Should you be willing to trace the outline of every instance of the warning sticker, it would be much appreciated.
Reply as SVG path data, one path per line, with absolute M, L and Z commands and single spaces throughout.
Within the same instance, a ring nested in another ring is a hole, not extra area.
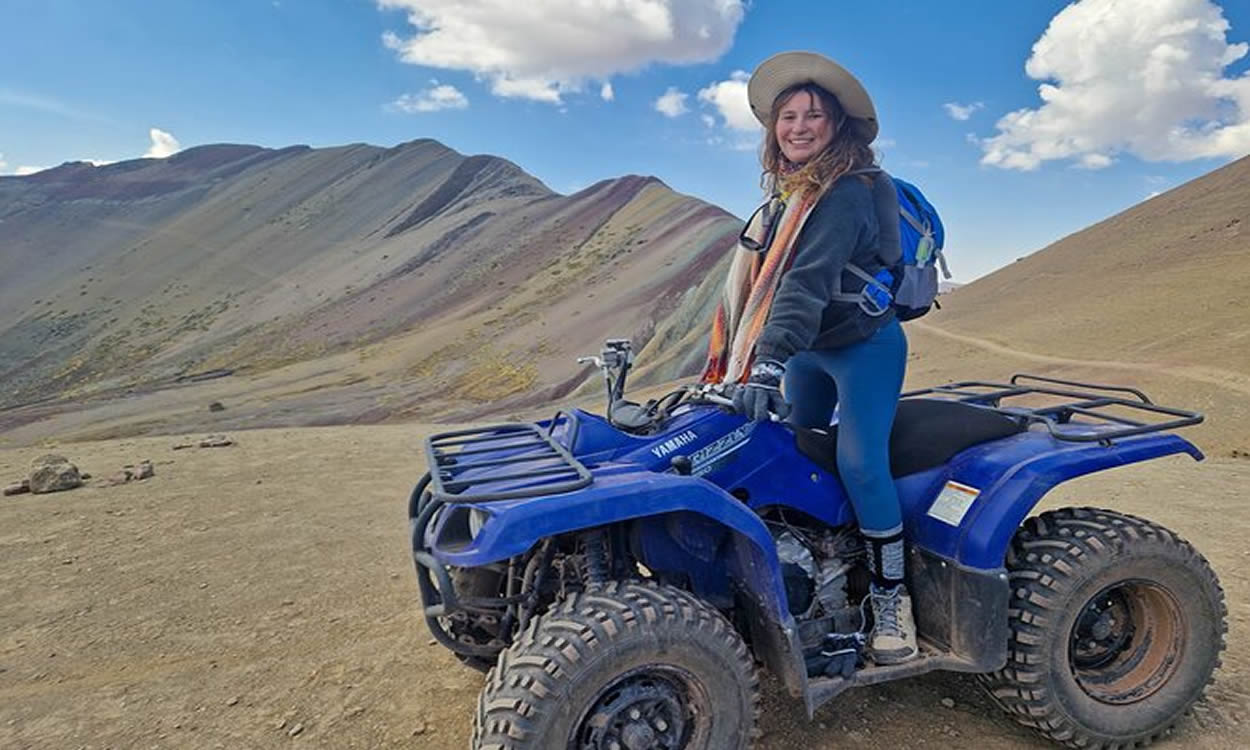
M 931 506 L 927 515 L 957 528 L 980 493 L 978 489 L 952 481 L 948 481 Z

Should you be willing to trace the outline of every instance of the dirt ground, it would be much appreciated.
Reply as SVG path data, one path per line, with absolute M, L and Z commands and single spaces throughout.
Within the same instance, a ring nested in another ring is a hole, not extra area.
M 407 539 L 405 497 L 422 470 L 419 446 L 430 425 L 234 431 L 235 447 L 171 451 L 178 437 L 157 437 L 0 450 L 0 483 L 22 478 L 31 459 L 53 449 L 96 476 L 83 488 L 57 494 L 0 499 L 0 748 L 265 748 L 286 746 L 460 748 L 468 746 L 471 708 L 483 679 L 432 642 L 419 617 Z M 1227 592 L 1230 614 L 1229 649 L 1209 696 L 1161 747 L 1225 748 L 1250 746 L 1250 509 L 1246 508 L 1250 461 L 1224 458 L 1201 463 L 1174 458 L 1109 472 L 1067 485 L 1048 496 L 1045 505 L 1091 504 L 1133 512 L 1166 524 L 1192 541 L 1211 560 Z M 999 713 L 968 676 L 935 675 L 847 693 L 807 721 L 801 706 L 767 684 L 761 749 L 892 747 L 961 748 L 1050 747 Z M 102 486 L 102 478 L 142 458 L 155 462 L 155 478 L 114 487 Z

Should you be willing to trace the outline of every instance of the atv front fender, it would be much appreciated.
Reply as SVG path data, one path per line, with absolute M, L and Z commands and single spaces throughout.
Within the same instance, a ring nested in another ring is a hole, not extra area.
M 911 507 L 908 534 L 919 545 L 968 567 L 985 570 L 1002 568 L 1011 538 L 1042 497 L 1057 484 L 1083 475 L 1184 452 L 1199 461 L 1204 458 L 1200 450 L 1186 440 L 1173 434 L 1154 434 L 1116 440 L 1107 444 L 1062 442 L 1043 432 L 1029 432 L 964 451 L 950 466 L 944 477 L 963 486 L 962 502 L 966 502 L 970 490 L 978 493 L 959 518 L 961 502 L 960 489 L 948 494 L 948 502 L 944 504 L 940 493 L 951 484 L 939 484 L 923 495 L 922 507 Z
M 661 529 L 670 529 L 687 513 L 702 517 L 672 544 L 689 544 L 682 554 L 692 554 L 691 563 L 724 576 L 746 610 L 757 655 L 778 675 L 795 696 L 804 694 L 806 677 L 796 624 L 788 609 L 783 578 L 773 538 L 758 515 L 739 500 L 703 478 L 639 470 L 627 465 L 595 469 L 594 483 L 585 489 L 546 497 L 472 504 L 472 510 L 489 514 L 477 535 L 470 539 L 446 529 L 457 525 L 453 505 L 431 526 L 423 542 L 440 564 L 470 568 L 502 561 L 524 553 L 542 539 L 614 524 L 635 522 L 654 543 L 666 543 L 654 536 Z

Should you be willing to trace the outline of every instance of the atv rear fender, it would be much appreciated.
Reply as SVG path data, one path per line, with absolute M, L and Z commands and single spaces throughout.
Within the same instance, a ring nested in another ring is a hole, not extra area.
M 750 626 L 755 652 L 797 697 L 805 692 L 806 680 L 795 621 L 788 611 L 783 579 L 773 539 L 757 514 L 736 498 L 701 478 L 632 469 L 597 468 L 594 484 L 583 490 L 533 499 L 473 504 L 473 509 L 491 515 L 471 541 L 455 529 L 467 526 L 457 521 L 454 507 L 431 525 L 424 542 L 441 564 L 468 567 L 485 565 L 523 554 L 542 539 L 622 523 L 629 529 L 628 543 L 639 560 L 655 575 L 682 577 L 696 594 L 724 608 L 736 602 Z
M 1203 453 L 1188 441 L 1171 433 L 1153 434 L 1101 443 L 1074 443 L 1055 440 L 1044 432 L 1028 432 L 966 450 L 939 473 L 926 491 L 902 494 L 905 503 L 911 499 L 912 507 L 904 509 L 911 543 L 969 568 L 987 570 L 1001 568 L 1012 537 L 1043 496 L 1056 485 L 1080 476 L 1182 452 L 1202 461 Z M 951 493 L 955 506 L 943 503 L 940 493 L 953 482 L 976 493 L 970 505 L 961 508 L 959 492 Z

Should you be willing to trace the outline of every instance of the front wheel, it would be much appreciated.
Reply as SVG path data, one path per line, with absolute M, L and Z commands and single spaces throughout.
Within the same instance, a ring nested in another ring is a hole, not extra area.
M 686 592 L 672 587 L 632 582 L 614 582 L 572 595 L 535 620 L 500 657 L 480 695 L 475 718 L 473 747 L 478 750 L 742 750 L 749 746 L 758 709 L 758 683 L 752 659 L 739 634 L 719 612 Z
M 1060 743 L 1088 749 L 1143 746 L 1165 733 L 1201 696 L 1218 665 L 1227 630 L 1224 594 L 1207 561 L 1188 543 L 1161 526 L 1128 515 L 1088 508 L 1067 508 L 1029 519 L 1015 536 L 1006 561 L 1011 584 L 1009 661 L 1004 670 L 982 677 L 985 686 L 997 702 L 1023 724 Z

